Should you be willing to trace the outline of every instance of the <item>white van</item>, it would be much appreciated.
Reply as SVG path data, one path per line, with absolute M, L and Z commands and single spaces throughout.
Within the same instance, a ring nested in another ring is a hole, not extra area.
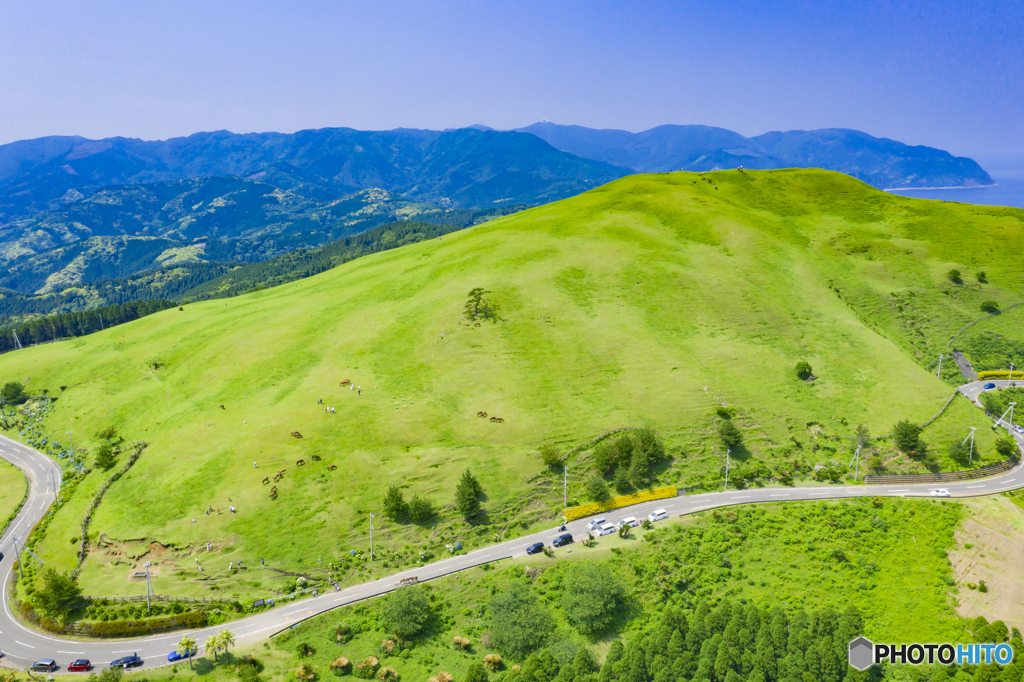
M 668 518 L 668 512 L 664 509 L 659 509 L 654 511 L 648 516 L 648 520 L 653 523 L 654 522 L 666 519 Z
M 591 520 L 587 524 L 588 530 L 593 530 L 607 523 L 607 519 L 603 517 L 599 517 Z
M 614 525 L 610 523 L 606 523 L 593 530 L 594 535 L 598 537 L 615 533 L 616 529 Z
M 635 517 L 626 517 L 619 522 L 618 527 L 620 528 L 625 526 L 634 527 L 638 527 L 639 523 Z

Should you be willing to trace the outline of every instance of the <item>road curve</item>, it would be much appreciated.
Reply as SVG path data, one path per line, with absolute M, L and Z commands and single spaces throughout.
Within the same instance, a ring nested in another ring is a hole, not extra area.
M 14 618 L 9 607 L 8 586 L 14 557 L 9 536 L 13 533 L 23 537 L 40 520 L 54 498 L 47 471 L 60 469 L 49 457 L 0 435 L 0 455 L 25 471 L 31 485 L 29 498 L 18 517 L 2 538 L 0 549 L 6 555 L 0 565 L 3 605 L 0 615 L 0 649 L 6 655 L 0 661 L 5 667 L 23 669 L 40 658 L 54 658 L 62 673 L 74 658 L 89 658 L 98 668 L 125 654 L 137 653 L 145 660 L 144 669 L 167 664 L 167 655 L 186 632 L 177 632 L 130 640 L 66 640 L 29 629 Z M 271 610 L 223 625 L 188 632 L 200 646 L 219 629 L 230 627 L 238 644 L 257 641 L 322 612 L 393 591 L 401 579 L 416 576 L 421 581 L 433 579 L 504 558 L 523 556 L 526 547 L 538 541 L 548 544 L 560 531 L 550 529 L 341 590 L 294 602 L 286 602 Z M 630 516 L 641 518 L 656 509 L 665 509 L 671 517 L 722 507 L 756 503 L 854 498 L 867 496 L 930 497 L 931 491 L 942 486 L 954 497 L 989 495 L 1024 487 L 1024 467 L 1023 463 L 1011 471 L 994 478 L 942 484 L 922 485 L 823 486 L 744 489 L 690 495 L 644 503 L 605 514 L 613 520 Z M 975 404 L 985 382 L 973 382 L 958 389 Z M 568 524 L 568 530 L 577 538 L 586 534 L 586 518 Z M 1024 451 L 1024 436 L 1013 433 L 1019 447 Z M 571 547 L 555 550 L 560 553 L 572 551 Z

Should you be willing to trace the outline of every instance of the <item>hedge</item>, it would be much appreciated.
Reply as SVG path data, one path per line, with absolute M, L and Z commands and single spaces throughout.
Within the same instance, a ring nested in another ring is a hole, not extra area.
M 978 374 L 978 380 L 999 379 L 1007 379 L 1008 371 L 980 371 Z M 1014 369 L 1012 379 L 1024 379 L 1024 372 L 1015 370 Z
M 669 486 L 616 497 L 600 502 L 596 502 L 566 509 L 564 513 L 566 520 L 571 521 L 595 514 L 652 500 L 677 497 L 677 488 Z
M 207 613 L 199 611 L 164 617 L 130 620 L 122 620 L 86 623 L 82 624 L 82 634 L 91 635 L 97 637 L 131 637 L 172 630 L 200 628 L 207 625 Z

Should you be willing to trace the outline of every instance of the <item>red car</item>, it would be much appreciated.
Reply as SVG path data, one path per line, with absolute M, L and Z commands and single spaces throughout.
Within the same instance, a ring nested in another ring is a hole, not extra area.
M 78 659 L 69 665 L 67 669 L 70 672 L 85 672 L 91 670 L 91 665 L 90 660 L 86 659 Z

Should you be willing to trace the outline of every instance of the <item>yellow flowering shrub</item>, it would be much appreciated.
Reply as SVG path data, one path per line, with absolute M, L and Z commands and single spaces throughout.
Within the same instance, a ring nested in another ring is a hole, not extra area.
M 1008 371 L 982 371 L 978 373 L 978 380 L 1000 379 L 1004 380 L 1008 378 Z M 1016 380 L 1019 379 L 1024 379 L 1024 372 L 1014 370 L 1013 373 L 1012 379 Z
M 566 509 L 564 515 L 567 520 L 571 521 L 615 509 L 657 499 L 671 498 L 677 496 L 677 489 L 672 486 L 637 492 L 633 494 L 615 497 L 604 501 L 592 503 Z

